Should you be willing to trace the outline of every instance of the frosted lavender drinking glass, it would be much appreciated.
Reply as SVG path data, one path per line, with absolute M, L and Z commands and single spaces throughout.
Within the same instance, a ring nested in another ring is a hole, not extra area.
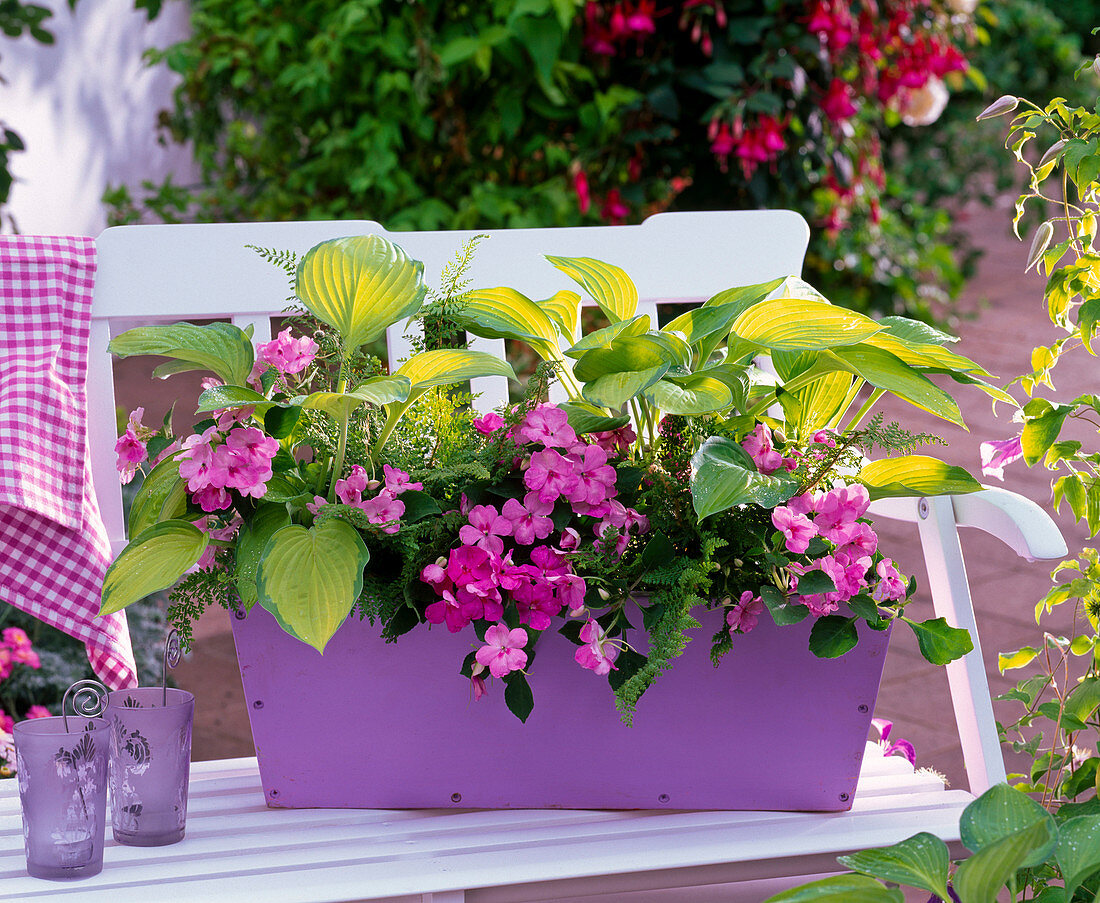
M 111 725 L 111 757 L 110 781 L 113 837 L 118 843 L 137 846 L 160 846 L 183 840 L 185 829 L 194 703 L 194 695 L 183 690 L 146 687 L 113 691 L 108 694 L 104 716 Z
M 23 829 L 28 873 L 33 877 L 51 879 L 71 879 L 94 876 L 102 870 L 106 807 L 107 776 L 111 727 L 106 720 L 69 715 L 67 732 L 61 716 L 27 720 L 17 723 L 13 730 L 17 761 L 17 777 L 23 816 Z

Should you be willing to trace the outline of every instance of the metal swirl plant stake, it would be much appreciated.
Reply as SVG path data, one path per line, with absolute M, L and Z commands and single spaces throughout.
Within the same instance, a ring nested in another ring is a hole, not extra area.
M 176 667 L 182 658 L 182 651 L 178 631 L 173 627 L 166 636 L 163 658 L 162 691 L 162 705 L 167 707 L 167 685 L 169 669 Z
M 93 718 L 101 715 L 106 704 L 107 690 L 103 684 L 93 679 L 83 679 L 70 685 L 63 696 L 62 709 L 63 724 L 66 733 L 69 733 L 68 718 L 69 707 L 71 703 L 73 713 L 84 718 Z

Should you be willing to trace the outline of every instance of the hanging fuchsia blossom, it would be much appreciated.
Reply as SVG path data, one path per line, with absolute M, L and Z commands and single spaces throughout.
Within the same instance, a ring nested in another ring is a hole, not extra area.
M 501 678 L 514 671 L 521 670 L 526 666 L 528 657 L 526 653 L 522 651 L 528 640 L 527 632 L 521 628 L 510 629 L 501 622 L 490 627 L 485 632 L 485 645 L 476 651 L 475 658 L 478 663 L 488 668 L 492 677 Z
M 258 359 L 270 364 L 283 375 L 295 375 L 306 369 L 316 356 L 319 346 L 309 337 L 292 338 L 289 328 L 281 331 L 276 338 L 270 342 L 257 345 L 256 350 Z

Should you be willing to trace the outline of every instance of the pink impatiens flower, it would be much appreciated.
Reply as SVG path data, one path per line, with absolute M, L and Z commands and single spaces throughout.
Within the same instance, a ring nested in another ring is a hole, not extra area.
M 535 492 L 529 492 L 522 503 L 515 499 L 507 499 L 502 508 L 502 515 L 511 522 L 513 535 L 516 542 L 522 545 L 531 545 L 538 539 L 545 539 L 553 530 L 553 521 L 549 516 L 554 507 L 552 501 L 543 502 Z
M 551 449 L 547 448 L 532 455 L 530 465 L 524 475 L 524 483 L 530 489 L 538 493 L 539 499 L 545 503 L 551 503 L 557 500 L 560 496 L 567 495 L 577 486 L 579 479 L 574 470 L 573 462 Z
M 522 651 L 528 640 L 527 632 L 522 628 L 509 629 L 504 623 L 498 623 L 488 628 L 485 633 L 485 645 L 475 652 L 476 661 L 488 669 L 493 677 L 500 678 L 516 670 L 521 670 L 526 666 L 528 657 L 526 653 Z
M 543 404 L 529 411 L 516 431 L 517 440 L 524 442 L 540 444 L 548 448 L 552 447 L 570 449 L 576 444 L 577 438 L 574 429 L 569 425 L 567 413 L 554 405 Z
M 500 537 L 512 534 L 513 524 L 508 518 L 498 513 L 496 507 L 489 505 L 481 505 L 472 507 L 468 515 L 468 524 L 462 526 L 459 531 L 459 537 L 462 543 L 468 545 L 477 545 L 494 555 L 499 556 L 503 553 L 504 544 Z
M 140 423 L 145 411 L 142 407 L 138 407 L 129 415 L 127 427 L 116 443 L 115 450 L 117 457 L 116 467 L 120 475 L 120 483 L 127 484 L 132 480 L 136 473 L 138 467 L 147 457 L 147 440 L 156 433 Z
M 754 461 L 759 472 L 763 474 L 770 474 L 783 465 L 783 458 L 781 454 L 774 450 L 770 431 L 765 424 L 757 424 L 756 429 L 742 440 L 741 445 Z
M 757 625 L 759 616 L 764 611 L 764 605 L 761 599 L 754 596 L 751 591 L 744 591 L 738 602 L 728 609 L 726 613 L 726 622 L 731 636 L 738 632 L 744 634 L 748 633 Z
M 292 338 L 289 327 L 280 332 L 275 340 L 258 345 L 256 349 L 258 358 L 270 364 L 282 374 L 291 375 L 299 373 L 306 369 L 313 360 L 320 347 L 310 337 Z
M 904 599 L 907 591 L 907 585 L 902 575 L 896 568 L 890 558 L 883 558 L 876 567 L 876 572 L 880 579 L 873 592 L 873 598 L 877 601 L 894 601 Z
M 504 426 L 504 420 L 499 414 L 491 412 L 473 420 L 472 425 L 478 432 L 484 435 L 489 435 L 495 432 Z
M 803 514 L 797 513 L 787 506 L 782 506 L 773 510 L 771 519 L 774 526 L 784 534 L 786 550 L 799 554 L 806 551 L 810 542 L 818 533 L 815 523 Z
M 47 707 L 37 704 L 29 707 L 24 717 L 29 720 L 32 719 L 51 717 L 52 714 Z
M 612 670 L 618 670 L 613 661 L 619 656 L 620 648 L 618 644 L 609 640 L 605 631 L 595 620 L 590 619 L 581 627 L 579 637 L 585 644 L 577 649 L 574 660 L 583 667 L 593 671 L 598 675 L 606 675 Z
M 1008 465 L 1023 457 L 1021 436 L 1005 440 L 993 440 L 981 443 L 980 448 L 982 471 L 983 475 L 994 477 L 1003 481 L 1003 468 Z

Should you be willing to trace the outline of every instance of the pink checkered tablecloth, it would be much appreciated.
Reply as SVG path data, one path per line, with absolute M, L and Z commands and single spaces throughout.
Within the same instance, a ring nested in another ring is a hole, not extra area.
M 136 670 L 124 613 L 96 618 L 103 576 L 111 560 L 109 543 L 94 494 L 86 438 L 85 379 L 96 256 L 94 241 L 84 238 L 0 236 L 0 599 L 83 641 L 95 673 L 112 688 L 136 684 Z

